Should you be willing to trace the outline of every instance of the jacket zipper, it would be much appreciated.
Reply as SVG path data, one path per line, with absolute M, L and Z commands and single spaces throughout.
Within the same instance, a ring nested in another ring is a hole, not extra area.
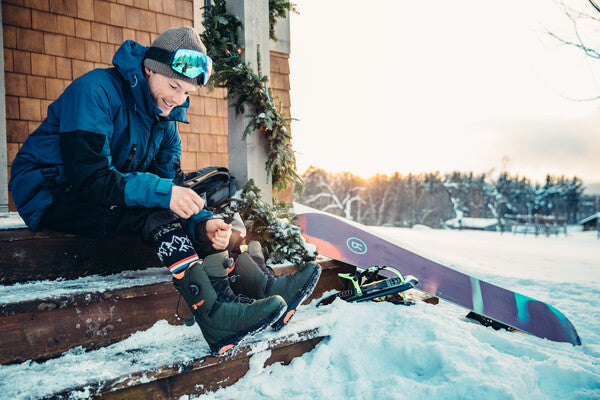
M 123 169 L 126 171 L 132 171 L 134 166 L 135 166 L 135 157 L 137 149 L 137 145 L 135 144 L 134 143 L 129 152 L 129 154 L 125 164 L 126 168 Z
M 148 157 L 153 137 L 155 134 L 156 127 L 159 121 L 155 120 L 152 125 L 145 153 L 139 166 L 143 166 L 146 162 L 147 157 Z

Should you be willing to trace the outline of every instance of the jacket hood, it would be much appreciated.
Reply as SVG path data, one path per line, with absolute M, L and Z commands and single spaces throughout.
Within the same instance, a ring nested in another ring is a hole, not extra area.
M 153 101 L 147 82 L 143 73 L 142 64 L 146 53 L 149 48 L 131 40 L 126 40 L 120 47 L 115 54 L 112 60 L 113 64 L 126 81 L 130 84 L 136 106 L 140 108 L 151 117 L 156 118 L 162 111 Z M 189 97 L 184 104 L 173 109 L 169 115 L 163 118 L 165 120 L 173 120 L 188 123 L 186 113 L 189 106 Z

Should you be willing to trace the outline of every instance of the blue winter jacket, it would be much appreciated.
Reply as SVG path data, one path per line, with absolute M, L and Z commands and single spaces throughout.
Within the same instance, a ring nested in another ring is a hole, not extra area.
M 142 70 L 142 61 L 148 48 L 133 41 L 125 41 L 113 57 L 113 68 L 91 70 L 70 84 L 59 98 L 48 107 L 47 116 L 38 129 L 30 134 L 11 165 L 11 177 L 9 188 L 19 213 L 29 227 L 36 230 L 44 212 L 52 204 L 54 188 L 62 184 L 81 198 L 108 207 L 136 206 L 169 208 L 175 160 L 180 158 L 181 146 L 176 120 L 187 123 L 186 115 L 189 99 L 182 105 L 173 109 L 168 117 L 157 116 L 162 111 L 153 101 Z

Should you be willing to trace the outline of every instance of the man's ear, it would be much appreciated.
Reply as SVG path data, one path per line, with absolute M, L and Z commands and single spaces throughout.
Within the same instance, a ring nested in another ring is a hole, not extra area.
M 150 70 L 148 67 L 144 66 L 144 72 L 146 76 L 150 76 L 154 71 Z

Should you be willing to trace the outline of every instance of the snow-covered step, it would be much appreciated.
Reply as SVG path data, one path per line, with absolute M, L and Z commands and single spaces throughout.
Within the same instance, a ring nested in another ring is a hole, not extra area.
M 160 320 L 165 320 L 171 325 L 182 324 L 174 317 L 179 295 L 170 281 L 170 276 L 164 268 L 152 268 L 142 271 L 129 271 L 107 277 L 93 276 L 70 280 L 32 282 L 0 287 L 0 364 L 9 364 L 32 360 L 43 360 L 56 357 L 73 348 L 96 349 L 121 341 L 136 332 L 146 330 Z M 343 289 L 343 284 L 337 273 L 352 271 L 352 267 L 333 261 L 324 261 L 322 275 L 309 301 L 332 289 Z M 297 270 L 295 266 L 275 267 L 276 274 L 287 274 Z M 179 310 L 184 317 L 189 315 L 183 302 Z
M 47 298 L 0 305 L 0 363 L 5 364 L 30 360 L 42 360 L 55 357 L 72 348 L 80 346 L 85 349 L 94 349 L 120 341 L 137 331 L 147 329 L 159 320 L 164 319 L 173 324 L 179 323 L 174 316 L 178 295 L 170 282 L 153 284 L 99 292 L 90 292 L 54 298 Z
M 277 363 L 288 364 L 295 358 L 313 350 L 326 336 L 316 328 L 293 333 L 266 332 L 244 344 L 234 351 L 222 357 L 206 356 L 179 361 L 162 366 L 125 374 L 109 380 L 93 380 L 84 384 L 66 389 L 58 393 L 53 393 L 52 398 L 92 398 L 115 399 L 176 399 L 186 395 L 198 395 L 234 384 L 248 372 L 252 364 L 261 363 L 260 368 Z M 143 350 L 139 353 L 143 357 Z

